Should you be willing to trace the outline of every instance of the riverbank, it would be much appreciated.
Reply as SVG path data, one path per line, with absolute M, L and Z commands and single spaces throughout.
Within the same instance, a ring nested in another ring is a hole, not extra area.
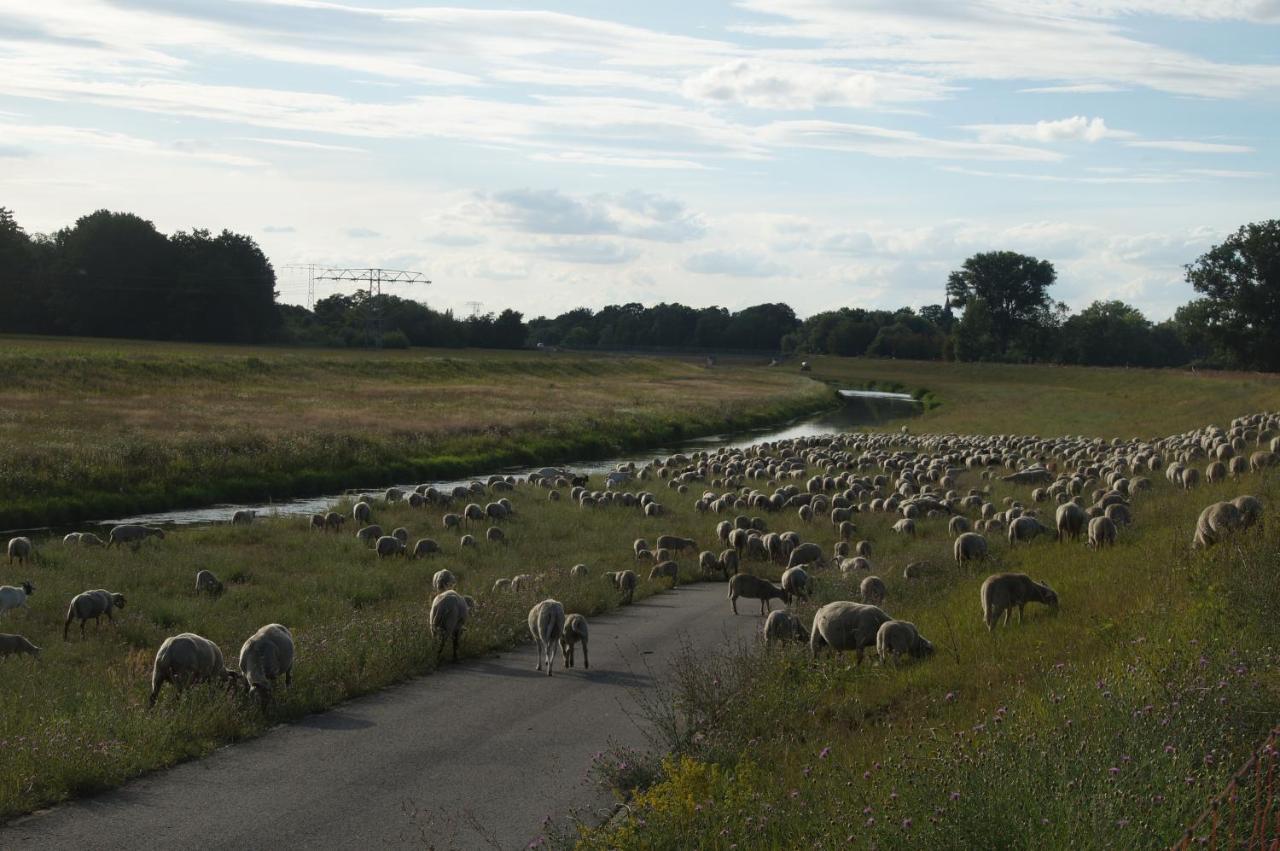
M 326 351 L 92 340 L 0 337 L 0 377 L 8 390 L 0 424 L 0 528 L 25 528 L 227 502 L 267 501 L 328 493 L 376 482 L 453 478 L 506 467 L 600 457 L 706 435 L 782 423 L 838 404 L 833 390 L 794 373 L 740 359 L 708 369 L 700 363 L 675 358 L 592 356 L 561 353 L 414 350 L 406 352 Z

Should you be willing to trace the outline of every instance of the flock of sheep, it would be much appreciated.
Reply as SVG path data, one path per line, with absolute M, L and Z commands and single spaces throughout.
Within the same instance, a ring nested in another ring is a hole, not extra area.
M 951 559 L 961 568 L 988 558 L 988 536 L 1004 535 L 1010 547 L 1028 544 L 1042 535 L 1099 548 L 1112 545 L 1135 516 L 1135 502 L 1158 470 L 1181 489 L 1275 466 L 1280 445 L 1280 414 L 1257 414 L 1233 420 L 1228 428 L 1208 427 L 1152 441 L 927 434 L 854 433 L 786 440 L 622 465 L 605 475 L 602 491 L 564 470 L 545 468 L 520 481 L 508 475 L 443 490 L 427 484 L 412 490 L 388 489 L 380 502 L 439 508 L 444 532 L 459 534 L 459 546 L 479 546 L 466 527 L 488 523 L 483 538 L 498 545 L 506 539 L 500 524 L 516 513 L 507 492 L 542 487 L 551 501 L 567 499 L 584 511 L 618 507 L 659 519 L 669 511 L 651 491 L 631 489 L 642 482 L 663 483 L 678 495 L 705 488 L 692 505 L 698 515 L 737 515 L 714 525 L 721 551 L 700 551 L 694 539 L 671 535 L 633 541 L 630 558 L 653 562 L 648 579 L 679 581 L 678 557 L 694 552 L 702 575 L 723 577 L 735 616 L 739 599 L 759 600 L 765 639 L 806 641 L 815 657 L 823 648 L 855 652 L 859 663 L 872 647 L 883 663 L 932 655 L 934 646 L 910 622 L 895 620 L 885 610 L 887 583 L 871 573 L 872 541 L 858 538 L 856 518 L 874 513 L 896 517 L 890 534 L 915 537 L 928 520 L 946 521 Z M 272 622 L 245 640 L 235 668 L 227 666 L 218 645 L 188 632 L 167 638 L 156 652 L 151 681 L 152 705 L 166 682 L 180 689 L 197 682 L 222 682 L 266 705 L 280 676 L 290 685 L 296 648 L 289 628 Z M 544 599 L 529 610 L 528 628 L 538 653 L 537 670 L 551 672 L 558 648 L 570 668 L 581 643 L 583 668 L 588 667 L 588 622 L 555 599 Z M 1023 573 L 988 575 L 979 588 L 983 623 L 992 630 L 1031 602 L 1058 608 L 1057 592 Z M 459 593 L 453 572 L 444 568 L 433 575 L 429 625 L 439 659 L 450 641 L 454 654 L 477 599 Z M 362 495 L 350 511 L 356 534 L 379 557 L 424 558 L 442 552 L 436 539 L 420 538 L 410 547 L 407 528 L 385 531 L 373 521 L 374 498 Z M 1196 524 L 1193 546 L 1208 547 L 1262 522 L 1263 505 L 1252 495 L 1207 505 Z M 808 627 L 790 610 L 771 611 L 771 601 L 809 600 L 817 575 L 830 568 L 859 579 L 859 601 L 838 600 L 819 607 Z M 62 638 L 78 619 L 82 636 L 86 624 L 125 606 L 125 595 L 97 588 L 70 600 Z M 63 539 L 66 546 L 137 547 L 165 533 L 158 528 L 128 523 L 111 529 L 106 541 L 92 533 L 71 533 Z M 821 546 L 794 531 L 770 532 L 765 517 L 748 515 L 754 511 L 781 517 L 791 512 L 804 529 L 828 519 L 838 535 L 829 560 Z M 959 491 L 956 480 L 966 472 L 1030 489 L 1025 503 L 1009 496 L 1000 506 L 990 500 L 990 486 Z M 521 574 L 494 582 L 489 594 L 535 591 L 544 585 L 545 575 Z M 36 588 L 29 581 L 0 587 L 0 613 L 23 607 Z M 628 604 L 641 580 L 635 569 L 602 574 Z M 0 656 L 24 652 L 37 657 L 41 649 L 22 635 L 0 634 Z M 37 556 L 30 538 L 17 536 L 8 542 L 8 563 L 23 565 Z M 309 517 L 310 528 L 340 534 L 348 516 L 332 511 Z M 209 570 L 196 576 L 195 593 L 219 595 L 224 586 Z M 915 561 L 903 568 L 903 579 L 917 580 L 937 569 L 930 561 Z M 771 582 L 750 571 L 753 562 L 782 571 L 780 583 Z M 589 568 L 579 563 L 568 574 L 577 581 L 589 578 Z M 253 524 L 253 511 L 238 511 L 231 523 Z

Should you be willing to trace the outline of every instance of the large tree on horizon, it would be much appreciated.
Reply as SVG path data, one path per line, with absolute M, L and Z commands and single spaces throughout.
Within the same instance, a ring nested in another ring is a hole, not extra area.
M 1056 281 L 1056 272 L 1051 262 L 1011 251 L 993 251 L 975 254 L 949 275 L 946 289 L 949 305 L 963 308 L 978 299 L 983 303 L 996 351 L 992 353 L 997 357 L 1006 357 L 1012 343 L 1024 331 L 1048 324 L 1047 319 L 1052 315 L 1053 303 L 1047 289 Z
M 1274 219 L 1245 225 L 1186 267 L 1186 281 L 1206 297 L 1195 302 L 1205 323 L 1207 334 L 1214 344 L 1231 354 L 1240 366 L 1271 371 L 1280 370 L 1280 220 Z

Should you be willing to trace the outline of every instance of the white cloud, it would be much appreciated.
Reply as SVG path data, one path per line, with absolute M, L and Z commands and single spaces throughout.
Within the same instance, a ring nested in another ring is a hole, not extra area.
M 1056 120 L 1042 120 L 1032 124 L 989 124 L 967 125 L 966 129 L 974 131 L 983 142 L 994 142 L 1007 140 L 1048 143 L 1068 141 L 1096 142 L 1105 138 L 1132 137 L 1132 132 L 1114 130 L 1107 127 L 1104 120 L 1099 117 L 1089 118 L 1077 115 L 1072 117 Z
M 858 153 L 879 157 L 979 160 L 1006 160 L 1055 161 L 1061 159 L 1061 155 L 1053 151 L 1019 145 L 949 140 L 928 137 L 915 132 L 866 125 L 816 120 L 774 122 L 760 129 L 758 137 L 774 146 L 811 148 Z
M 681 242 L 701 238 L 707 227 L 699 215 L 689 212 L 681 202 L 666 197 L 635 191 L 618 195 L 602 195 L 580 198 L 555 190 L 515 189 L 478 196 L 479 207 L 467 212 L 479 221 L 492 220 L 512 229 L 527 233 L 563 235 L 612 235 L 664 242 Z
M 1191 140 L 1147 140 L 1126 142 L 1125 144 L 1132 147 L 1167 150 L 1185 153 L 1215 153 L 1228 154 L 1249 153 L 1255 151 L 1252 147 L 1234 144 L 1211 143 Z
M 682 267 L 687 271 L 709 275 L 722 275 L 747 278 L 756 277 L 770 277 L 784 274 L 784 268 L 771 260 L 764 253 L 744 248 L 718 249 L 694 254 L 687 258 Z
M 628 263 L 640 254 L 634 246 L 621 243 L 617 240 L 586 237 L 584 238 L 559 238 L 543 242 L 521 246 L 516 246 L 516 250 L 538 254 L 568 263 L 583 263 L 601 265 L 611 265 Z
M 870 72 L 795 62 L 791 63 L 772 62 L 753 59 L 737 59 L 707 69 L 685 80 L 682 90 L 686 96 L 696 100 L 739 104 L 762 109 L 797 110 L 826 106 L 869 107 L 877 105 L 941 99 L 954 89 L 941 81 L 923 76 L 884 72 Z

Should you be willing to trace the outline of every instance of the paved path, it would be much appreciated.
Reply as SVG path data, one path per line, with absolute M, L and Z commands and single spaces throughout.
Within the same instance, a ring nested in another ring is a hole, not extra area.
M 646 742 L 634 715 L 636 690 L 652 694 L 684 632 L 694 646 L 710 648 L 748 636 L 762 624 L 757 616 L 732 616 L 721 583 L 700 583 L 657 596 L 592 620 L 591 671 L 558 671 L 550 678 L 535 672 L 532 646 L 468 661 L 276 729 L 259 738 L 130 783 L 117 790 L 19 819 L 0 829 L 0 848 L 138 849 L 143 848 L 239 849 L 424 847 L 447 848 L 522 848 L 538 834 L 544 817 L 562 818 L 572 810 L 608 814 L 608 797 L 585 782 L 592 756 L 611 742 L 640 746 Z

